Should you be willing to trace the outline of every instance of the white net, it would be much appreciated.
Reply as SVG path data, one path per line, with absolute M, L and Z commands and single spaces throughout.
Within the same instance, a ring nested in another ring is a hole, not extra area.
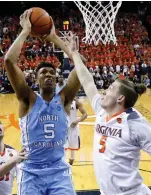
M 122 1 L 104 1 L 106 2 L 98 1 L 74 1 L 76 5 L 77 5 L 83 16 L 84 21 L 86 26 L 86 35 L 83 39 L 82 41 L 89 44 L 95 43 L 93 44 L 98 45 L 99 41 L 100 41 L 104 44 L 109 43 L 112 41 L 115 45 L 116 43 L 116 39 L 114 29 L 114 24 L 116 16 L 117 13 L 122 3 Z

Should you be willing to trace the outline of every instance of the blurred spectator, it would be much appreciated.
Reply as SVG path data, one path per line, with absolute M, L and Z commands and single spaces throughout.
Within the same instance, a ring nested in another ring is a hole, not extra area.
M 145 61 L 144 60 L 140 67 L 141 81 L 142 83 L 144 79 L 146 74 L 147 74 L 147 66 Z
M 31 89 L 33 89 L 33 91 L 38 91 L 39 89 L 39 85 L 36 79 L 34 79 L 31 86 Z
M 149 88 L 150 86 L 150 78 L 149 80 L 148 76 L 146 76 L 143 81 L 143 82 L 146 86 L 147 87 Z
M 58 78 L 58 82 L 56 86 L 56 93 L 59 93 L 65 85 L 66 83 L 63 76 L 64 75 L 60 75 Z
M 102 80 L 99 76 L 96 81 L 97 88 L 99 89 L 103 89 L 104 87 L 104 83 L 103 78 Z

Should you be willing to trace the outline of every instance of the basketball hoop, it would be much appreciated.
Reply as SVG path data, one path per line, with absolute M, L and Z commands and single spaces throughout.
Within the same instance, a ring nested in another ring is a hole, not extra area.
M 74 1 L 77 6 L 81 12 L 83 16 L 84 21 L 86 26 L 86 36 L 81 40 L 84 42 L 90 44 L 95 43 L 93 44 L 98 45 L 99 41 L 102 41 L 103 45 L 104 44 L 108 43 L 113 42 L 115 45 L 117 40 L 116 39 L 114 29 L 114 24 L 117 13 L 122 3 L 122 1 L 103 1 L 105 2 L 99 1 Z

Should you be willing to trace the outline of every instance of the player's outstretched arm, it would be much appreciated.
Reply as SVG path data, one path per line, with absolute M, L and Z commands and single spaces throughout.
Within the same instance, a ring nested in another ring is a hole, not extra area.
M 72 56 L 69 49 L 67 45 L 67 42 L 62 40 L 55 32 L 55 27 L 53 23 L 52 28 L 50 34 L 44 38 L 46 41 L 52 42 L 67 54 L 70 59 L 73 60 L 72 57 Z M 80 56 L 83 62 L 86 62 L 86 60 L 81 54 Z
M 80 88 L 80 83 L 75 69 L 73 69 L 68 78 L 67 83 L 63 90 L 62 90 L 60 95 L 64 97 L 64 100 L 67 105 L 68 103 L 73 101 L 74 98 L 78 92 Z M 68 56 L 72 61 L 73 59 L 71 53 L 68 47 L 68 43 L 67 42 L 60 39 L 61 38 L 57 36 L 55 32 L 55 28 L 53 24 L 53 27 L 52 27 L 50 35 L 44 38 L 48 41 L 52 42 L 63 50 Z M 79 54 L 82 61 L 85 62 L 86 62 L 86 60 L 83 56 Z
M 90 101 L 91 102 L 93 98 L 96 94 L 100 94 L 99 93 L 97 89 L 92 76 L 88 70 L 87 68 L 82 61 L 80 56 L 78 52 L 77 53 L 77 48 L 75 38 L 73 34 L 71 32 L 69 39 L 68 37 L 69 42 L 68 47 L 70 52 L 72 56 L 76 71 L 80 82 L 83 87 L 85 92 L 87 96 Z
M 29 21 L 29 17 L 31 13 L 31 10 L 27 10 L 20 18 L 20 23 L 23 28 L 21 32 L 16 39 L 9 49 L 5 57 L 5 68 L 7 72 L 8 78 L 13 88 L 16 93 L 17 97 L 19 100 L 29 97 L 29 93 L 31 90 L 26 83 L 23 72 L 21 71 L 19 67 L 16 66 L 21 50 L 25 41 L 31 30 L 31 25 Z
M 18 153 L 12 157 L 5 163 L 1 165 L 0 166 L 0 178 L 7 174 L 12 168 L 16 166 L 16 164 L 22 162 L 22 161 L 27 159 L 26 154 L 24 151 L 25 150 L 20 150 L 22 151 Z

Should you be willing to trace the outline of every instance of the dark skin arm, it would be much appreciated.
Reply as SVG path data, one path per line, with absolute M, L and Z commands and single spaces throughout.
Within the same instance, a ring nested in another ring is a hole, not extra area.
M 75 69 L 73 69 L 68 78 L 68 80 L 65 87 L 64 88 L 60 93 L 60 95 L 62 98 L 63 100 L 64 98 L 64 105 L 66 106 L 67 104 L 71 104 L 73 100 L 78 92 L 80 88 L 80 83 L 76 73 Z
M 34 92 L 29 88 L 26 82 L 23 74 L 19 67 L 16 66 L 17 61 L 19 57 L 21 50 L 25 41 L 25 40 L 29 34 L 30 33 L 31 25 L 27 19 L 31 13 L 31 11 L 28 11 L 27 14 L 22 16 L 22 21 L 21 19 L 23 29 L 12 45 L 9 49 L 5 57 L 5 68 L 7 72 L 8 78 L 16 94 L 17 98 L 19 102 L 19 117 L 22 117 L 27 114 L 27 113 L 34 103 L 36 99 L 36 96 Z
M 71 104 L 74 98 L 78 92 L 80 88 L 80 83 L 78 78 L 77 75 L 75 68 L 71 71 L 71 72 L 68 78 L 67 84 L 66 85 L 62 91 L 61 89 L 60 95 L 63 103 L 66 109 L 66 105 Z M 51 31 L 51 34 L 46 37 L 45 39 L 48 41 L 52 42 L 56 45 L 60 47 L 69 57 L 72 61 L 73 59 L 71 53 L 72 52 L 68 49 L 68 45 L 69 43 L 67 41 L 65 42 L 58 37 L 55 33 L 55 28 L 53 24 L 53 27 Z M 82 56 L 79 54 L 83 62 L 86 62 L 86 59 Z

